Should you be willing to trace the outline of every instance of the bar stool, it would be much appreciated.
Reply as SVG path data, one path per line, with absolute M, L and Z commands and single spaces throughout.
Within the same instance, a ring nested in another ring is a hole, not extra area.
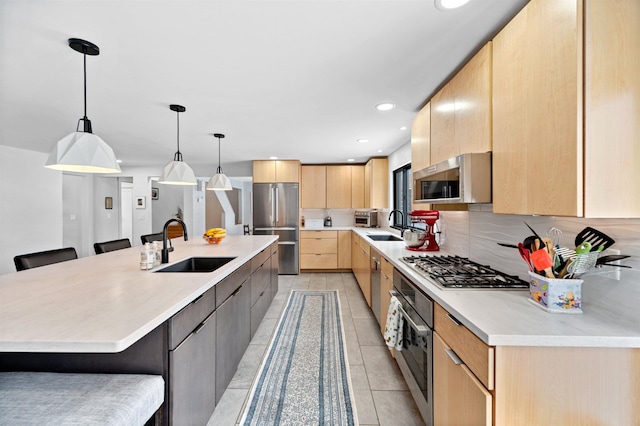
M 19 255 L 14 257 L 14 261 L 17 271 L 21 271 L 24 270 L 61 262 L 76 259 L 78 258 L 75 248 L 71 247 L 64 248 Z
M 142 235 L 141 236 L 141 240 L 143 245 L 148 242 L 150 243 L 154 241 L 160 241 L 160 243 L 163 239 L 163 234 L 164 233 L 160 232 L 158 233 Z
M 104 242 L 94 244 L 94 249 L 97 254 L 101 254 L 121 249 L 130 248 L 131 246 L 129 239 L 125 238 L 126 239 L 121 239 Z

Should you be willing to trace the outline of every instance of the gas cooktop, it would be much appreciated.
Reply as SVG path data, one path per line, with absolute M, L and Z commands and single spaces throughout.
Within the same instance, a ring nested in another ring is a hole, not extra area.
M 411 267 L 417 272 L 433 281 L 442 289 L 493 289 L 497 290 L 528 289 L 530 285 L 516 276 L 508 275 L 484 265 L 479 264 L 463 257 L 442 255 L 438 256 L 414 255 L 400 258 L 400 260 Z

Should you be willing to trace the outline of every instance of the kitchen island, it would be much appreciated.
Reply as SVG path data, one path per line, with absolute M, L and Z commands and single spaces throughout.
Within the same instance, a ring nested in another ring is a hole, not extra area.
M 148 271 L 140 270 L 140 246 L 0 276 L 0 369 L 8 370 L 161 374 L 167 384 L 162 418 L 164 424 L 181 423 L 182 414 L 203 409 L 211 413 L 244 352 L 243 344 L 247 344 L 277 290 L 277 236 L 228 236 L 218 245 L 209 245 L 200 238 L 185 242 L 176 239 L 169 265 L 190 257 L 230 257 L 235 258 L 211 273 L 157 273 L 165 264 Z M 217 384 L 206 383 L 201 388 L 216 388 L 217 392 L 206 400 L 200 395 L 179 396 L 180 389 L 198 389 L 198 385 L 185 377 L 206 378 L 206 370 L 194 371 L 188 367 L 199 363 L 205 366 L 212 365 L 210 378 Z M 216 339 L 226 337 L 236 327 L 237 345 L 215 345 Z M 205 350 L 210 352 L 210 359 L 197 360 Z M 217 318 L 223 313 L 232 317 L 232 321 Z
M 531 304 L 527 290 L 443 290 L 399 259 L 409 254 L 403 242 L 372 241 L 367 235 L 386 231 L 355 227 L 354 232 L 388 260 L 393 266 L 432 299 L 437 305 L 434 335 L 438 335 L 439 346 L 433 347 L 435 353 L 446 344 L 441 356 L 434 354 L 434 387 L 436 424 L 453 424 L 456 420 L 445 415 L 464 412 L 468 408 L 465 404 L 476 391 L 484 411 L 482 424 L 506 425 L 587 424 L 610 425 L 640 425 L 640 342 L 640 312 L 637 307 L 640 296 L 640 286 L 632 280 L 618 280 L 586 275 L 582 288 L 583 314 L 575 315 L 548 313 Z M 464 372 L 456 365 L 451 367 L 452 374 L 443 381 L 438 381 L 449 362 L 448 351 L 453 349 L 461 359 Z M 462 383 L 455 380 L 466 380 L 468 393 L 452 391 L 453 387 Z M 425 255 L 454 255 L 443 250 Z

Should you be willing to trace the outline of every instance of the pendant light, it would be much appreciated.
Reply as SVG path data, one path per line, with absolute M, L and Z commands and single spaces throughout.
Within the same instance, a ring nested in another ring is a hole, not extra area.
M 220 140 L 225 137 L 225 134 L 216 133 L 212 136 L 218 138 L 219 163 L 215 174 L 211 178 L 208 183 L 206 187 L 207 190 L 231 190 L 233 189 L 229 178 L 224 174 L 220 165 Z
M 183 160 L 182 155 L 179 149 L 179 113 L 186 111 L 184 106 L 172 104 L 169 108 L 177 113 L 177 150 L 174 156 L 174 160 L 167 164 L 164 168 L 163 172 L 158 181 L 158 183 L 176 185 L 198 185 L 193 171 Z
M 55 146 L 48 158 L 45 167 L 57 170 L 90 173 L 120 173 L 121 171 L 115 155 L 111 147 L 98 136 L 92 133 L 92 127 L 87 115 L 86 64 L 86 55 L 99 56 L 99 47 L 92 43 L 81 39 L 71 38 L 67 41 L 72 49 L 83 54 L 84 60 L 84 115 L 78 122 L 76 130 L 59 141 Z M 80 122 L 83 122 L 83 130 L 79 132 Z

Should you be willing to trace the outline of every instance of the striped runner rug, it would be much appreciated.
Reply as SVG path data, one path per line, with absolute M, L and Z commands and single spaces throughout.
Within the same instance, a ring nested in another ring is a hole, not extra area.
M 338 292 L 334 291 L 311 291 L 293 290 L 290 296 L 252 387 L 240 424 L 245 425 L 358 425 L 351 387 Z

